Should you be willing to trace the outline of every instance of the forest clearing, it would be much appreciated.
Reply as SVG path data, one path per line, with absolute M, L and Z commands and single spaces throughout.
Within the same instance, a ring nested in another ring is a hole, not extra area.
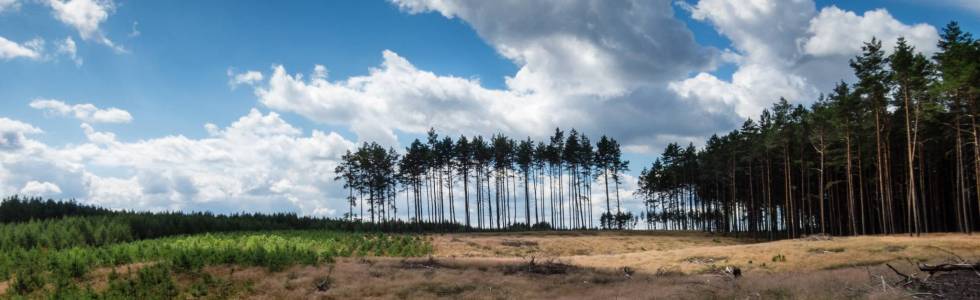
M 0 299 L 980 299 L 980 35 L 980 0 L 899 1 L 771 0 L 523 0 L 225 1 L 0 0 Z
M 0 294 L 4 298 L 86 298 L 215 299 L 238 298 L 261 299 L 305 298 L 310 299 L 430 299 L 435 298 L 468 299 L 589 298 L 593 299 L 700 298 L 792 298 L 796 299 L 863 298 L 895 299 L 939 295 L 953 298 L 976 297 L 980 277 L 965 271 L 937 275 L 931 283 L 959 280 L 957 289 L 935 290 L 902 284 L 903 278 L 884 264 L 889 264 L 906 274 L 917 272 L 913 263 L 943 263 L 951 260 L 976 261 L 980 258 L 980 238 L 964 234 L 940 233 L 911 237 L 900 235 L 844 237 L 814 236 L 770 242 L 693 231 L 561 231 L 410 234 L 347 233 L 334 230 L 293 230 L 204 233 L 99 245 L 81 241 L 73 245 L 27 246 L 28 240 L 40 244 L 54 233 L 24 230 L 40 222 L 3 225 L 4 239 L 0 244 L 7 252 L 0 256 Z M 54 229 L 59 223 L 72 222 L 82 232 L 108 232 L 70 218 L 51 221 L 39 227 Z

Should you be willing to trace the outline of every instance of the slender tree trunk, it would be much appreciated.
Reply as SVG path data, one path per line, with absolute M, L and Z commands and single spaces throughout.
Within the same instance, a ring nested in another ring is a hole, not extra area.
M 955 119 L 955 146 L 956 162 L 955 167 L 957 187 L 956 191 L 957 197 L 957 210 L 960 230 L 963 232 L 969 232 L 967 220 L 966 197 L 965 177 L 963 168 L 962 137 L 961 131 L 962 127 L 960 120 L 961 116 L 957 112 Z
M 471 226 L 470 221 L 470 211 L 468 193 L 468 169 L 464 168 L 463 176 L 464 190 L 464 206 L 466 222 L 466 226 L 469 227 Z
M 882 149 L 881 128 L 881 124 L 879 108 L 875 106 L 874 110 L 875 126 L 875 132 L 877 159 L 876 163 L 879 191 L 879 201 L 882 208 L 882 212 L 886 217 L 887 228 L 886 233 L 894 233 L 894 223 L 892 214 L 890 212 L 890 207 L 887 201 L 888 189 L 886 186 L 887 166 L 886 150 Z M 864 226 L 863 221 L 863 214 L 862 217 L 862 227 Z
M 970 101 L 971 105 L 971 110 L 972 112 L 970 116 L 971 122 L 972 141 L 974 158 L 974 167 L 975 191 L 977 203 L 977 210 L 978 214 L 975 216 L 980 216 L 980 141 L 978 141 L 978 128 L 976 115 L 977 111 L 975 101 Z M 967 216 L 967 220 L 968 224 L 967 231 L 972 234 L 972 220 L 969 219 L 969 213 L 965 213 Z M 969 206 L 965 200 L 964 203 L 964 210 L 968 210 Z
M 819 187 L 819 196 L 820 218 L 820 229 L 822 234 L 826 234 L 826 230 L 825 221 L 826 221 L 825 214 L 826 188 L 824 183 L 825 173 L 825 150 L 819 151 L 820 160 L 819 177 L 818 181 Z M 823 137 L 821 134 L 820 139 L 821 146 L 823 144 Z
M 609 194 L 608 175 L 608 168 L 604 168 L 603 172 L 603 176 L 605 188 L 606 201 L 607 207 L 607 215 L 610 217 L 608 226 L 610 230 L 613 217 L 612 219 L 610 200 Z
M 856 151 L 857 171 L 856 169 L 857 177 L 857 193 L 858 197 L 857 202 L 857 209 L 856 213 L 860 218 L 861 230 L 858 234 L 864 234 L 864 222 L 866 215 L 865 207 L 866 199 L 870 199 L 870 197 L 866 197 L 865 189 L 866 185 L 863 179 L 864 174 L 863 170 L 862 153 L 863 153 L 862 146 L 859 140 Z M 855 228 L 859 225 L 855 224 Z
M 451 223 L 457 224 L 457 221 L 455 211 L 453 187 L 454 184 L 451 165 L 447 164 L 446 171 L 448 191 L 449 191 L 449 195 L 450 213 Z
M 856 234 L 856 217 L 854 213 L 855 211 L 852 175 L 851 146 L 851 141 L 849 129 L 845 129 L 845 149 L 846 168 L 845 172 L 847 188 L 847 198 L 851 233 L 852 235 Z
M 911 113 L 910 115 L 911 106 L 909 94 L 907 88 L 903 88 L 903 92 L 905 109 L 905 121 L 906 125 L 908 178 L 907 203 L 907 208 L 908 221 L 910 225 L 908 231 L 911 236 L 913 232 L 919 234 L 919 230 L 918 213 L 916 209 L 916 193 L 915 182 L 914 163 L 915 143 L 914 139 L 916 134 L 911 124 Z
M 531 225 L 530 210 L 530 194 L 528 184 L 529 186 L 529 174 L 528 169 L 524 169 L 524 184 L 525 198 L 526 220 L 527 225 L 529 230 Z

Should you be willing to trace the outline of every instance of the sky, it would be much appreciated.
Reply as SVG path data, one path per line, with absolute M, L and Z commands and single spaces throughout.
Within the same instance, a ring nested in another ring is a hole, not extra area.
M 958 21 L 964 30 L 976 33 L 980 25 L 980 2 L 964 0 L 912 1 L 707 0 L 667 1 L 470 1 L 434 0 L 350 1 L 178 1 L 46 0 L 0 0 L 0 195 L 18 194 L 68 199 L 119 209 L 149 210 L 294 212 L 305 215 L 338 217 L 346 210 L 343 187 L 332 178 L 339 155 L 366 140 L 401 149 L 430 128 L 449 136 L 503 133 L 513 137 L 543 139 L 557 127 L 578 129 L 594 139 L 603 134 L 619 140 L 632 169 L 620 191 L 632 208 L 641 205 L 631 197 L 636 177 L 669 141 L 699 145 L 708 135 L 730 131 L 781 97 L 806 106 L 841 80 L 854 81 L 846 61 L 859 53 L 862 42 L 877 36 L 889 49 L 900 35 L 925 54 L 934 53 L 939 32 L 949 21 Z

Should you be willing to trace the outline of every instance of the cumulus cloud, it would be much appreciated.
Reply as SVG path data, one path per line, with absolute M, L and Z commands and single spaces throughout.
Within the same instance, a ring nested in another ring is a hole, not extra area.
M 231 67 L 225 72 L 229 78 L 228 84 L 231 89 L 235 89 L 240 85 L 250 85 L 254 84 L 263 80 L 263 73 L 256 71 L 251 71 L 251 70 L 241 73 L 235 73 Z
M 711 70 L 720 58 L 719 50 L 698 45 L 685 25 L 675 18 L 669 1 L 626 2 L 614 1 L 566 1 L 544 2 L 508 1 L 393 1 L 404 11 L 411 13 L 436 12 L 449 18 L 459 18 L 468 24 L 499 53 L 520 67 L 516 73 L 506 78 L 506 89 L 487 88 L 471 77 L 435 73 L 417 68 L 408 59 L 392 51 L 383 51 L 381 65 L 368 70 L 366 75 L 328 81 L 326 67 L 316 65 L 312 74 L 290 74 L 285 66 L 274 66 L 266 80 L 254 86 L 261 104 L 276 110 L 294 112 L 321 123 L 347 127 L 361 139 L 396 145 L 398 133 L 423 133 L 431 126 L 446 134 L 487 135 L 500 132 L 516 136 L 543 137 L 557 127 L 578 129 L 591 134 L 609 134 L 629 145 L 662 144 L 670 137 L 683 136 L 686 141 L 736 124 L 722 105 L 709 111 L 683 101 L 667 87 L 668 82 L 684 79 L 688 73 Z M 690 118 L 702 118 L 702 122 L 689 125 Z
M 918 50 L 930 54 L 937 50 L 936 41 L 940 38 L 935 27 L 924 23 L 912 25 L 906 25 L 894 18 L 884 9 L 869 10 L 860 16 L 850 11 L 845 11 L 832 6 L 822 9 L 819 14 L 810 21 L 808 32 L 811 36 L 803 42 L 804 52 L 816 56 L 841 55 L 848 55 L 852 56 L 860 53 L 862 44 L 875 37 L 882 41 L 885 48 L 890 49 L 894 47 L 898 38 L 904 36 L 912 45 L 916 45 Z
M 55 196 L 61 193 L 61 189 L 56 185 L 52 183 L 48 182 L 29 181 L 25 185 L 20 191 L 20 194 L 31 196 L 39 196 L 44 197 Z
M 22 148 L 26 139 L 24 135 L 42 133 L 41 130 L 29 124 L 6 118 L 0 117 L 0 150 L 16 150 Z
M 34 39 L 22 44 L 12 41 L 0 36 L 0 60 L 10 60 L 16 58 L 24 58 L 36 60 L 42 58 L 43 40 L 39 39 Z
M 410 132 L 423 132 L 438 123 L 440 130 L 455 132 L 479 132 L 487 128 L 496 128 L 507 133 L 518 127 L 532 127 L 541 122 L 534 119 L 544 115 L 545 108 L 537 105 L 533 95 L 519 95 L 506 91 L 485 89 L 475 80 L 449 76 L 438 76 L 433 73 L 419 70 L 404 58 L 391 51 L 385 50 L 381 67 L 372 69 L 369 75 L 351 77 L 346 80 L 331 82 L 315 70 L 308 80 L 301 74 L 288 74 L 283 66 L 274 66 L 267 85 L 256 87 L 256 93 L 263 104 L 276 110 L 296 112 L 313 120 L 335 125 L 348 125 L 363 140 L 372 140 L 390 144 L 397 144 L 395 130 Z
M 934 27 L 926 24 L 906 25 L 895 19 L 884 9 L 876 9 L 860 15 L 831 6 L 823 8 L 817 13 L 814 3 L 809 0 L 771 1 L 752 1 L 702 0 L 693 5 L 683 4 L 695 19 L 712 24 L 717 31 L 729 39 L 734 49 L 727 50 L 728 61 L 738 66 L 730 80 L 723 80 L 705 71 L 689 78 L 670 83 L 669 88 L 685 99 L 705 105 L 717 104 L 732 105 L 740 117 L 756 117 L 761 110 L 783 96 L 792 102 L 807 103 L 815 100 L 820 92 L 829 90 L 836 81 L 851 79 L 853 75 L 847 64 L 848 59 L 859 54 L 862 43 L 874 36 L 882 39 L 887 47 L 893 46 L 898 36 L 904 36 L 921 51 L 934 51 L 938 36 Z
M 699 46 L 683 22 L 676 19 L 670 1 L 459 1 L 394 0 L 395 5 L 411 13 L 435 11 L 449 18 L 459 18 L 471 25 L 477 33 L 500 53 L 520 66 L 520 70 L 507 80 L 508 87 L 516 91 L 544 91 L 605 96 L 624 95 L 639 86 L 680 76 L 694 70 L 711 68 L 716 50 Z
M 29 103 L 30 107 L 44 111 L 45 113 L 62 116 L 71 116 L 84 122 L 97 123 L 128 123 L 132 121 L 132 117 L 130 113 L 122 109 L 114 108 L 101 109 L 90 103 L 70 105 L 58 100 L 50 99 L 37 99 Z
M 254 109 L 226 127 L 213 126 L 213 135 L 202 139 L 192 139 L 179 135 L 146 139 L 131 143 L 116 140 L 112 132 L 100 132 L 85 123 L 81 126 L 89 141 L 78 145 L 51 146 L 23 136 L 28 133 L 39 134 L 40 130 L 26 123 L 0 118 L 0 132 L 5 138 L 0 150 L 0 194 L 42 192 L 118 209 L 163 210 L 209 210 L 221 212 L 254 211 L 287 211 L 335 216 L 338 209 L 345 207 L 342 187 L 332 179 L 337 159 L 354 144 L 336 133 L 314 130 L 307 135 L 272 112 L 266 114 Z M 16 147 L 10 147 L 8 132 L 14 132 Z
M 55 18 L 61 22 L 74 28 L 78 33 L 82 40 L 93 40 L 108 46 L 118 52 L 125 52 L 126 50 L 112 41 L 101 31 L 100 26 L 115 10 L 115 4 L 110 0 L 47 0 L 47 5 L 51 7 Z

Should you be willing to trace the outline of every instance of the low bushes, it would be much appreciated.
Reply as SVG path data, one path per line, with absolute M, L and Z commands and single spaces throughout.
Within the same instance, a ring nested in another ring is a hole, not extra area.
M 264 231 L 206 234 L 170 237 L 99 246 L 89 246 L 60 249 L 34 248 L 30 249 L 18 248 L 0 253 L 0 281 L 14 278 L 10 292 L 17 294 L 29 294 L 39 289 L 54 286 L 57 293 L 85 293 L 84 289 L 69 288 L 71 282 L 79 281 L 92 269 L 146 261 L 154 265 L 165 265 L 174 272 L 196 272 L 205 266 L 227 264 L 264 267 L 271 271 L 279 271 L 296 264 L 313 265 L 330 262 L 336 256 L 421 256 L 431 253 L 431 246 L 423 238 L 403 235 L 347 233 L 329 231 Z M 154 278 L 155 274 L 140 274 L 141 280 Z

